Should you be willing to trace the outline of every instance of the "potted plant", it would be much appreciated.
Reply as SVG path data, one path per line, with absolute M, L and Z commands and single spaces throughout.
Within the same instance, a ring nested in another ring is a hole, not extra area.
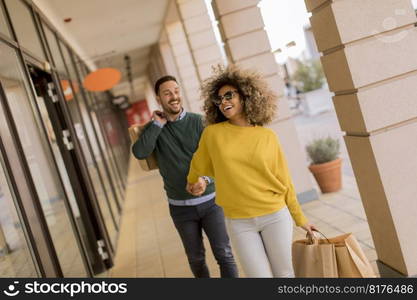
M 339 140 L 330 137 L 315 139 L 306 146 L 306 150 L 311 161 L 309 168 L 316 180 L 322 193 L 336 192 L 341 189 L 341 158 L 339 157 L 340 151 L 340 147 Z

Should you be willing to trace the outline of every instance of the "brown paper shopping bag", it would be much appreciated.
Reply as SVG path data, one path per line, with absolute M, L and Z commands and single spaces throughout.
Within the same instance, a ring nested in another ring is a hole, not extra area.
M 292 255 L 294 271 L 296 277 L 321 277 L 319 278 L 338 277 L 337 263 L 336 260 L 335 245 L 322 240 L 323 239 L 311 238 L 294 241 L 292 245 Z
M 359 243 L 352 233 L 347 233 L 336 237 L 330 238 L 329 239 L 330 242 L 335 245 L 336 257 L 338 269 L 338 277 L 351 278 L 349 277 L 357 278 L 361 278 L 376 277 L 375 273 L 369 261 L 361 248 Z
M 157 161 L 154 153 L 153 153 L 145 159 L 143 160 L 138 160 L 141 167 L 144 171 L 148 171 L 156 169 L 158 169 Z M 129 133 L 132 144 L 136 142 L 140 135 L 146 125 L 134 125 L 128 128 L 129 132 Z
M 351 277 L 355 278 L 376 277 L 375 273 L 373 269 L 355 237 L 352 233 L 348 233 L 327 239 L 323 234 L 319 232 L 325 238 L 310 237 L 306 239 L 293 242 L 293 264 L 296 277 Z

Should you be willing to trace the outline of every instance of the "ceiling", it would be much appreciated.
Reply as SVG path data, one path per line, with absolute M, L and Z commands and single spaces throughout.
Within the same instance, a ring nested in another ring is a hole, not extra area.
M 169 0 L 70 0 L 33 0 L 42 11 L 47 10 L 46 17 L 52 18 L 59 31 L 66 31 L 63 35 L 71 41 L 76 42 L 82 53 L 82 59 L 88 62 L 92 62 L 98 67 L 112 67 L 118 69 L 122 72 L 122 82 L 127 81 L 125 55 L 130 55 L 132 78 L 145 77 L 151 46 L 157 42 L 161 34 L 163 23 L 168 7 Z M 63 21 L 67 18 L 72 18 L 69 23 Z

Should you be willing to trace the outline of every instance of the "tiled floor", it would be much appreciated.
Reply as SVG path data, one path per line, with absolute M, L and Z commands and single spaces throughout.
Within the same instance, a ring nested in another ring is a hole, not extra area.
M 126 200 L 122 219 L 115 264 L 108 274 L 111 277 L 192 277 L 181 242 L 170 218 L 168 208 L 163 189 L 162 181 L 157 171 L 147 172 L 141 171 L 137 162 L 132 159 L 130 166 Z M 328 237 L 347 232 L 353 232 L 376 271 L 376 255 L 366 219 L 353 176 L 343 175 L 344 187 L 340 192 L 323 195 L 318 200 L 307 203 L 302 206 L 305 213 L 314 224 Z M 212 277 L 219 277 L 218 269 L 206 239 L 207 258 Z M 303 229 L 295 228 L 294 233 L 294 239 L 304 238 Z M 245 276 L 241 270 L 241 277 Z

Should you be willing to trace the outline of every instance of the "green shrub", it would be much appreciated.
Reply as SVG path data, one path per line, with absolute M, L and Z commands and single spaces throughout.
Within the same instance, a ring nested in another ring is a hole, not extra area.
M 298 63 L 298 68 L 294 75 L 293 74 L 292 80 L 295 84 L 298 89 L 303 93 L 315 90 L 321 88 L 325 82 L 324 74 L 321 65 L 320 60 L 308 60 L 304 62 L 300 61 Z
M 330 137 L 324 138 L 315 139 L 306 146 L 306 150 L 310 159 L 313 164 L 319 164 L 328 162 L 332 161 L 336 159 L 340 153 L 340 144 L 338 139 L 335 139 L 329 136 Z

